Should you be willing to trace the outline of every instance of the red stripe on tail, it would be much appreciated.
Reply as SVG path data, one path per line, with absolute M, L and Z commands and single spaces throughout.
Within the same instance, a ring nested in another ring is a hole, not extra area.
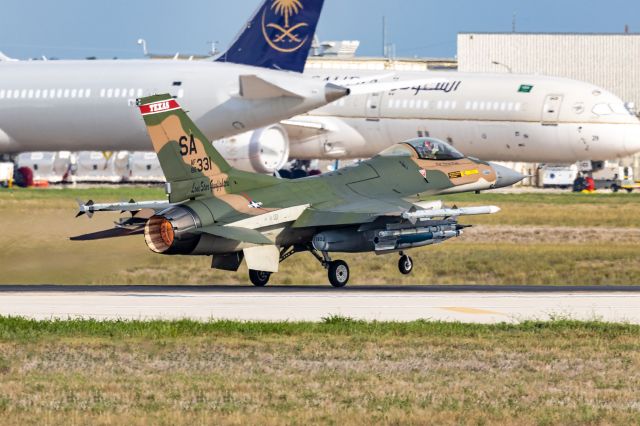
M 154 114 L 168 111 L 181 108 L 175 99 L 166 100 L 140 106 L 140 111 L 142 115 Z

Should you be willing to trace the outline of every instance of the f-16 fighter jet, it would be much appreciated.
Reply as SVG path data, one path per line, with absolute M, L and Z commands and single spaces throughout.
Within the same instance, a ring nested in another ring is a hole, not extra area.
M 167 181 L 168 200 L 136 203 L 98 204 L 90 202 L 80 205 L 79 215 L 103 211 L 130 211 L 132 216 L 119 222 L 114 229 L 71 238 L 75 240 L 95 239 L 143 233 L 147 246 L 154 252 L 167 255 L 197 255 L 212 256 L 212 268 L 236 272 L 244 259 L 247 263 L 250 281 L 257 286 L 266 286 L 271 274 L 278 271 L 279 263 L 298 252 L 310 252 L 328 272 L 329 282 L 336 287 L 344 287 L 350 278 L 347 262 L 331 259 L 332 253 L 349 252 L 400 253 L 399 270 L 406 275 L 413 270 L 413 262 L 404 250 L 443 242 L 462 234 L 464 226 L 457 222 L 458 216 L 496 213 L 500 208 L 492 206 L 447 209 L 441 202 L 422 201 L 434 195 L 505 187 L 520 181 L 524 176 L 505 167 L 465 157 L 451 146 L 437 139 L 421 138 L 394 145 L 368 161 L 323 175 L 296 180 L 289 180 L 236 170 L 227 163 L 169 94 L 140 98 L 138 105 Z

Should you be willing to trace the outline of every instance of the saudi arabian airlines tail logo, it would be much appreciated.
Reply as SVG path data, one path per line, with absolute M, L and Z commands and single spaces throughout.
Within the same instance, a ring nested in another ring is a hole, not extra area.
M 272 48 L 283 53 L 291 53 L 297 51 L 305 44 L 309 37 L 308 30 L 309 24 L 305 22 L 296 22 L 294 17 L 301 12 L 303 8 L 301 0 L 274 0 L 270 8 L 265 6 L 262 17 L 262 31 L 265 39 Z M 281 25 L 282 16 L 284 19 L 284 25 Z M 268 21 L 277 21 L 275 22 L 266 22 Z

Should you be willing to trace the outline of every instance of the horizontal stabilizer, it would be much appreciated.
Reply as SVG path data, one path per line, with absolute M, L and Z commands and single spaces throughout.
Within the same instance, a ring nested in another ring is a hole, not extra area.
M 258 231 L 250 229 L 230 226 L 225 226 L 213 225 L 197 229 L 197 232 L 216 236 L 236 241 L 260 245 L 272 245 L 273 241 L 270 240 Z
M 281 97 L 288 97 L 303 98 L 303 97 L 276 84 L 268 81 L 256 75 L 242 75 L 239 77 L 240 91 L 240 96 L 246 99 L 253 100 L 265 99 Z
M 71 241 L 87 241 L 103 239 L 122 237 L 143 234 L 145 229 L 142 227 L 137 229 L 115 228 L 110 229 L 87 234 L 71 237 L 70 238 Z

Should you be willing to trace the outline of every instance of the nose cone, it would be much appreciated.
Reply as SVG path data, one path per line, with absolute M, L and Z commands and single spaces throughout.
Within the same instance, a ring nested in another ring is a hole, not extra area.
M 330 103 L 345 96 L 349 95 L 350 89 L 331 83 L 327 83 L 325 87 L 325 98 L 328 103 Z
M 497 177 L 495 188 L 501 188 L 510 186 L 515 184 L 521 181 L 525 176 L 518 172 L 514 170 L 494 163 L 490 163 L 494 169 L 496 173 Z
M 638 124 L 630 125 L 625 131 L 624 142 L 624 146 L 625 150 L 628 155 L 632 155 L 640 152 L 640 123 Z

